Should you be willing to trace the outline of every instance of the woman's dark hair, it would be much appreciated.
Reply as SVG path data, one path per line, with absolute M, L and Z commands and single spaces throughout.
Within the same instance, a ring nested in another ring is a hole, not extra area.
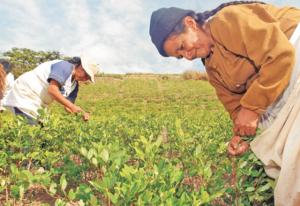
M 258 1 L 234 1 L 230 2 L 224 3 L 220 5 L 216 8 L 212 10 L 198 13 L 196 14 L 196 18 L 195 18 L 197 22 L 201 25 L 208 19 L 212 16 L 216 14 L 219 11 L 225 7 L 232 5 L 245 4 L 251 4 L 256 3 L 265 4 L 264 2 Z
M 3 68 L 6 73 L 6 74 L 10 73 L 12 69 L 11 70 L 11 65 L 8 60 L 4 59 L 0 59 L 0 64 L 2 64 Z
M 81 65 L 81 61 L 80 57 L 72 57 L 72 58 L 68 60 L 68 62 L 76 66 L 75 67 L 75 68 Z
M 3 95 L 5 88 L 5 81 L 6 73 L 4 69 L 4 67 L 1 63 L 0 66 L 0 99 L 4 98 L 3 97 Z
M 193 14 L 195 15 L 189 15 L 194 18 L 199 25 L 200 25 L 204 24 L 207 20 L 225 7 L 233 5 L 244 4 L 251 4 L 256 3 L 265 4 L 264 2 L 258 1 L 233 1 L 231 2 L 223 3 L 214 9 L 212 10 L 196 13 Z M 171 32 L 171 35 L 178 34 L 184 31 L 184 25 L 182 21 L 174 28 L 173 32 Z

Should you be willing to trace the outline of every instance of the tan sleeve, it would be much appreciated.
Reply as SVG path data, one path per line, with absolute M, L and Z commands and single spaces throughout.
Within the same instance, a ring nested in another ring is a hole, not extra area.
M 214 87 L 218 98 L 221 102 L 230 116 L 233 121 L 234 121 L 241 107 L 240 102 L 242 95 L 237 94 L 233 93 L 224 87 L 218 80 L 211 72 L 207 71 L 207 73 L 209 77 L 209 81 L 213 87 Z
M 235 53 L 248 58 L 252 60 L 259 70 L 258 78 L 252 83 L 242 98 L 240 102 L 242 106 L 258 113 L 263 113 L 269 105 L 271 105 L 287 86 L 290 79 L 292 69 L 294 65 L 295 57 L 294 49 L 285 34 L 280 30 L 278 22 L 267 12 L 263 8 L 258 6 L 254 8 L 250 9 L 246 6 L 233 6 L 225 8 L 212 20 L 211 27 L 211 32 L 216 41 L 217 41 L 229 50 Z

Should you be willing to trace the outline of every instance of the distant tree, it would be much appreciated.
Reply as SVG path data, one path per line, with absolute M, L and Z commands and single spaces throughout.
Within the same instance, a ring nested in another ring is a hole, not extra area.
M 25 72 L 32 70 L 34 68 L 38 65 L 44 62 L 56 59 L 61 59 L 61 58 L 65 59 L 67 57 L 62 57 L 62 56 L 59 52 L 55 51 L 34 51 L 30 49 L 24 48 L 13 48 L 9 51 L 3 52 L 3 56 L 8 57 L 13 66 L 13 74 L 14 74 L 16 78 Z

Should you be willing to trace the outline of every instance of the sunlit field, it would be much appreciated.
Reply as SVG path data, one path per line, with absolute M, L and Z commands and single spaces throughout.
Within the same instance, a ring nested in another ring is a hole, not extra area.
M 7 112 L 1 113 L 0 148 L 0 205 L 129 205 L 211 205 L 215 206 L 236 205 L 273 205 L 273 180 L 267 178 L 260 163 L 252 153 L 248 152 L 240 157 L 230 157 L 227 153 L 227 143 L 232 135 L 230 119 L 215 95 L 214 90 L 207 81 L 193 80 L 184 80 L 178 75 L 110 75 L 97 78 L 96 84 L 81 85 L 79 96 L 76 103 L 91 114 L 90 121 L 84 122 L 79 115 L 68 115 L 61 106 L 55 104 L 41 114 L 42 125 L 30 126 L 21 118 L 15 118 Z

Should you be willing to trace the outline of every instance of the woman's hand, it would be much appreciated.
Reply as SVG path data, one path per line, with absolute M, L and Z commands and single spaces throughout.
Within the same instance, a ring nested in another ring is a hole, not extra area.
M 256 134 L 256 129 L 258 125 L 259 114 L 243 107 L 242 107 L 237 116 L 234 122 L 234 126 L 233 130 L 235 134 L 235 135 L 244 136 L 251 136 Z
M 72 107 L 68 108 L 71 110 L 71 113 L 75 113 L 82 112 L 84 111 L 78 106 L 73 104 Z
M 75 113 L 82 112 L 82 117 L 84 121 L 88 121 L 90 117 L 90 114 L 86 112 L 78 106 L 74 105 L 71 109 L 72 113 Z
M 84 121 L 88 121 L 90 117 L 90 114 L 86 112 L 84 112 L 83 117 Z
M 65 108 L 65 109 L 67 112 L 74 113 L 82 112 L 82 117 L 84 121 L 88 121 L 90 117 L 90 114 L 87 112 L 86 112 L 83 110 L 78 106 L 74 105 L 75 106 L 71 108 L 73 109 L 66 107 Z
M 60 92 L 59 87 L 60 89 L 60 87 L 59 83 L 55 80 L 51 80 L 48 89 L 48 93 L 57 101 L 61 104 L 65 106 L 64 107 L 67 112 L 74 113 L 78 113 L 82 112 L 83 114 L 83 118 L 85 121 L 89 120 L 90 114 L 86 112 L 80 107 L 74 104 L 63 96 Z
M 88 121 L 90 117 L 90 114 L 87 112 L 86 112 L 78 106 L 75 105 L 71 108 L 65 107 L 66 111 L 70 112 L 71 113 L 75 113 L 82 112 L 82 117 L 84 121 Z
M 227 149 L 229 154 L 235 156 L 240 155 L 246 152 L 249 148 L 249 144 L 245 141 L 242 140 L 240 136 L 233 136 L 228 145 L 228 147 Z

